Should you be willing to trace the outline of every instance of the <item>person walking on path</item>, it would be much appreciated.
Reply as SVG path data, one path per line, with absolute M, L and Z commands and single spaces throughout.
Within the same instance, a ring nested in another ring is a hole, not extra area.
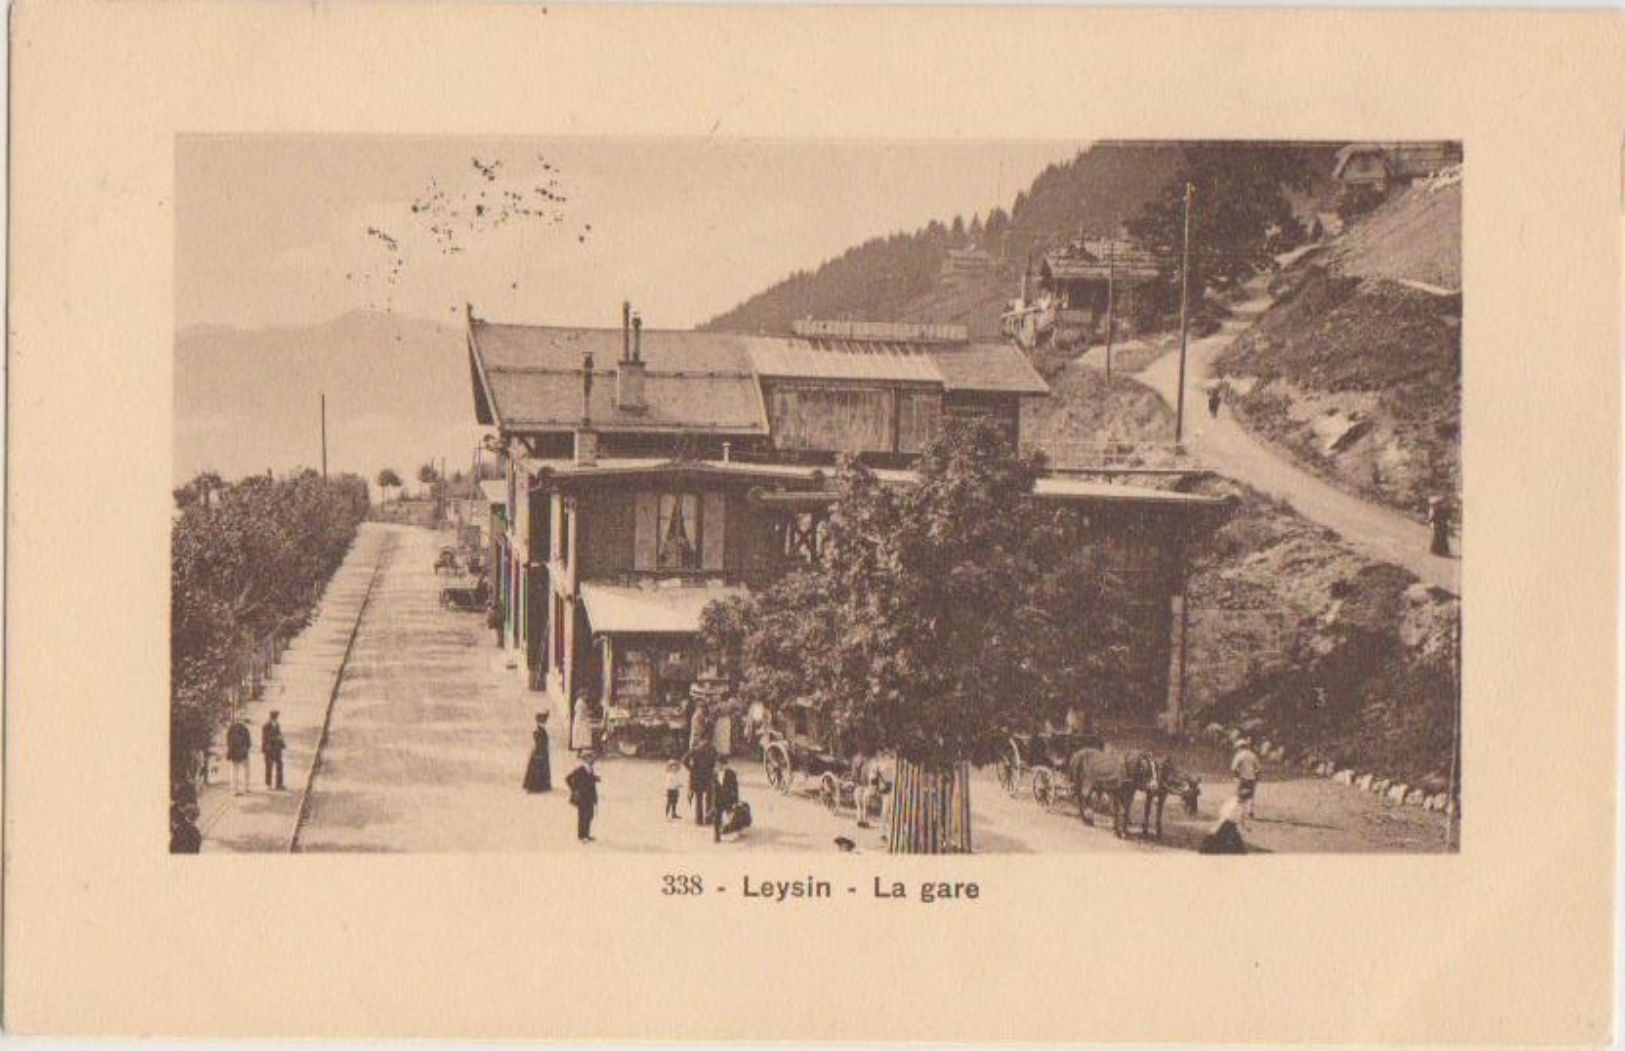
M 675 759 L 669 759 L 665 768 L 665 815 L 668 820 L 676 819 L 680 817 L 678 809 L 683 779 L 683 772 L 681 763 Z
M 1431 539 L 1430 552 L 1434 555 L 1444 557 L 1450 556 L 1450 537 L 1452 522 L 1452 515 L 1450 505 L 1444 497 L 1436 496 L 1428 498 L 1428 522 L 1431 529 Z
M 250 791 L 250 774 L 249 765 L 252 749 L 252 737 L 250 729 L 238 714 L 234 718 L 226 734 L 227 757 L 231 765 L 231 779 L 233 794 L 240 796 Z
M 1222 385 L 1216 382 L 1210 387 L 1207 400 L 1210 417 L 1217 418 L 1222 400 Z
M 577 752 L 590 751 L 594 747 L 592 708 L 586 689 L 581 689 L 576 692 L 570 736 L 571 748 Z
M 1243 802 L 1237 797 L 1231 797 L 1222 804 L 1218 820 L 1213 829 L 1204 840 L 1198 852 L 1204 854 L 1243 854 L 1248 853 L 1240 830 L 1244 820 Z
M 279 791 L 284 790 L 284 753 L 286 749 L 286 742 L 279 721 L 280 711 L 272 710 L 268 720 L 262 727 L 261 748 L 264 757 L 266 786 Z
M 724 701 L 717 709 L 712 727 L 712 742 L 718 757 L 729 757 L 732 753 L 733 723 L 733 714 L 730 702 Z
M 689 745 L 690 752 L 696 749 L 708 738 L 708 712 L 706 704 L 700 701 L 695 702 L 690 724 Z
M 549 736 L 546 726 L 548 713 L 544 711 L 536 713 L 535 720 L 536 725 L 533 735 L 533 750 L 529 758 L 523 782 L 524 790 L 530 793 L 543 793 L 552 791 L 549 746 Z
M 717 756 L 709 740 L 702 738 L 698 746 L 690 750 L 683 763 L 689 773 L 691 794 L 695 805 L 695 821 L 699 826 L 708 823 L 711 810 Z
M 711 815 L 714 834 L 714 842 L 720 843 L 722 835 L 724 823 L 740 800 L 739 785 L 737 775 L 730 766 L 726 755 L 719 755 L 716 760 L 715 783 Z
M 580 764 L 566 777 L 566 783 L 570 790 L 570 801 L 577 811 L 577 827 L 578 839 L 582 844 L 594 841 L 591 829 L 598 799 L 597 786 L 601 779 L 594 771 L 594 755 L 589 751 L 584 751 L 579 754 Z
M 1237 789 L 1236 798 L 1245 807 L 1247 816 L 1251 818 L 1255 816 L 1255 801 L 1260 762 L 1256 753 L 1252 750 L 1250 740 L 1244 737 L 1237 741 L 1236 750 L 1231 765 L 1231 769 L 1237 780 Z

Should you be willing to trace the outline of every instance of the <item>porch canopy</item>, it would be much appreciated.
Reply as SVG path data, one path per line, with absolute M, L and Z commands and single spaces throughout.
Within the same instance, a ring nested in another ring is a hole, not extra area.
M 693 634 L 699 631 L 701 611 L 712 601 L 746 596 L 746 589 L 739 586 L 708 586 L 694 585 L 641 587 L 582 582 L 580 592 L 593 632 L 599 634 Z

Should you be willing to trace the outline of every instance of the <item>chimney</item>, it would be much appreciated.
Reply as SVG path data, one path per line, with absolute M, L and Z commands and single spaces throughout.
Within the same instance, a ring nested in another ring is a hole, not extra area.
M 616 405 L 624 412 L 643 413 L 647 407 L 644 396 L 645 363 L 641 360 L 641 315 L 629 314 L 630 327 L 625 339 L 625 350 L 616 370 Z
M 575 458 L 578 465 L 589 466 L 596 464 L 597 442 L 598 437 L 591 424 L 591 395 L 594 378 L 593 355 L 589 352 L 584 355 L 583 364 L 582 397 L 582 411 L 580 425 L 575 434 Z

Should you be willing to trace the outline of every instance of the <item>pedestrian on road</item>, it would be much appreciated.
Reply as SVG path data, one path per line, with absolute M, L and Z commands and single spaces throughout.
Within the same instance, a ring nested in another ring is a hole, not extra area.
M 716 760 L 714 796 L 711 815 L 714 833 L 714 842 L 720 842 L 725 821 L 731 816 L 733 810 L 740 801 L 739 785 L 736 773 L 729 765 L 727 755 L 719 755 Z
M 731 702 L 725 700 L 718 707 L 712 728 L 712 743 L 719 757 L 732 756 L 733 714 Z
M 1451 509 L 1447 500 L 1440 496 L 1429 497 L 1428 506 L 1428 522 L 1431 528 L 1431 542 L 1430 551 L 1434 556 L 1448 557 L 1450 553 L 1450 537 L 1452 521 Z
M 524 790 L 531 793 L 550 792 L 552 788 L 549 747 L 550 742 L 546 724 L 549 714 L 544 711 L 536 713 L 535 720 L 536 725 L 533 734 L 533 750 L 529 758 L 523 783 Z
M 1199 849 L 1201 854 L 1246 854 L 1247 850 L 1241 831 L 1244 818 L 1243 803 L 1237 796 L 1226 800 L 1221 807 L 1218 821 Z
M 594 746 L 592 708 L 587 691 L 582 688 L 576 692 L 570 736 L 571 747 L 578 752 L 591 750 Z
M 690 750 L 684 760 L 684 765 L 688 770 L 691 796 L 695 807 L 695 822 L 699 825 L 706 825 L 710 817 L 717 755 L 709 740 L 702 738 L 698 746 Z
M 201 852 L 202 835 L 196 823 L 199 813 L 195 788 L 189 784 L 180 784 L 174 791 L 169 817 L 170 829 L 170 852 L 177 854 L 196 854 Z
M 598 799 L 597 786 L 601 779 L 594 771 L 594 754 L 590 751 L 583 751 L 579 754 L 580 764 L 566 777 L 566 783 L 570 790 L 570 801 L 577 811 L 577 826 L 578 840 L 582 843 L 592 842 L 591 828 Z
M 1216 383 L 1209 389 L 1208 400 L 1208 406 L 1211 418 L 1217 419 L 1222 399 L 1222 384 Z
M 250 729 L 238 713 L 227 730 L 227 757 L 231 765 L 231 781 L 234 795 L 242 795 L 250 791 L 250 776 L 249 763 L 252 750 L 252 737 Z
M 689 747 L 690 751 L 697 749 L 709 737 L 709 714 L 707 706 L 703 701 L 695 700 L 694 707 L 690 723 Z
M 1235 753 L 1230 767 L 1237 780 L 1237 789 L 1236 798 L 1245 806 L 1247 817 L 1252 819 L 1255 815 L 1255 800 L 1259 771 L 1260 761 L 1257 755 L 1252 749 L 1250 739 L 1243 737 L 1237 741 Z
M 280 711 L 272 710 L 268 720 L 262 727 L 261 748 L 264 758 L 266 786 L 279 791 L 284 790 L 284 753 L 286 749 L 286 742 L 279 721 Z
M 683 773 L 682 764 L 676 759 L 669 759 L 665 767 L 665 815 L 668 820 L 680 818 L 678 810 L 680 796 L 683 785 Z

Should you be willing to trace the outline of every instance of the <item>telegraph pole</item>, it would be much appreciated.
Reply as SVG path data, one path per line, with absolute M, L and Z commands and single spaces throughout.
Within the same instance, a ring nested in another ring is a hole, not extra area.
M 321 411 L 321 440 L 322 474 L 324 484 L 328 479 L 326 418 L 325 407 L 325 392 L 320 395 Z
M 1176 415 L 1176 449 L 1182 443 L 1183 421 L 1185 396 L 1188 331 L 1189 266 L 1191 203 L 1194 187 L 1187 181 L 1184 196 L 1184 231 L 1181 274 L 1180 349 Z
M 1110 384 L 1112 376 L 1112 349 L 1114 325 L 1115 236 L 1108 244 L 1108 282 L 1105 357 L 1105 371 L 1107 384 Z

